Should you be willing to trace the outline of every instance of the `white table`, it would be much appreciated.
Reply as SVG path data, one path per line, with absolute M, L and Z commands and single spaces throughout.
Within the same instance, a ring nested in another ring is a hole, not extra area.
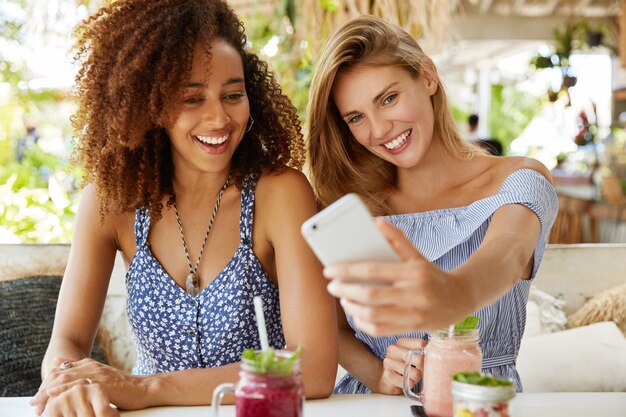
M 626 393 L 523 393 L 517 395 L 511 403 L 513 417 L 626 417 Z M 304 408 L 304 417 L 411 417 L 409 406 L 412 402 L 401 396 L 369 395 L 335 395 L 328 399 L 307 401 Z M 210 407 L 159 407 L 144 410 L 121 413 L 123 417 L 212 417 Z M 34 417 L 34 409 L 28 405 L 29 397 L 0 398 L 0 417 Z M 222 406 L 220 415 L 227 417 L 235 417 L 234 406 Z

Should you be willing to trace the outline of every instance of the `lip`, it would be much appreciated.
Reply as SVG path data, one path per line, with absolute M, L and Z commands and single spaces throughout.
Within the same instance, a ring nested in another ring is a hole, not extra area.
M 396 154 L 402 152 L 408 145 L 412 139 L 412 128 L 409 128 L 397 135 L 395 135 L 389 139 L 385 141 L 379 145 L 384 151 L 392 154 Z M 393 149 L 388 149 L 385 145 L 395 140 L 401 136 L 406 133 L 407 135 L 404 143 L 397 148 Z

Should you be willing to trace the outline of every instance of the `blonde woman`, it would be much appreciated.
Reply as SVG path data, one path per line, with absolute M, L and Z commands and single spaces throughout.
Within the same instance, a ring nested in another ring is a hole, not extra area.
M 484 358 L 482 370 L 513 379 L 519 391 L 523 387 L 514 366 L 524 328 L 526 303 L 530 284 L 539 266 L 549 230 L 557 210 L 557 201 L 548 170 L 536 160 L 520 157 L 496 157 L 488 155 L 462 139 L 447 108 L 446 95 L 435 66 L 410 35 L 398 27 L 376 17 L 364 16 L 348 22 L 326 43 L 314 75 L 309 98 L 307 157 L 314 189 L 322 207 L 329 204 L 348 192 L 359 193 L 374 214 L 385 217 L 377 224 L 403 260 L 397 264 L 357 263 L 330 266 L 323 271 L 331 281 L 327 289 L 338 299 L 346 315 L 340 313 L 340 362 L 349 373 L 334 390 L 339 393 L 378 392 L 397 395 L 402 392 L 403 359 L 409 349 L 425 344 L 426 330 L 447 326 L 472 314 L 480 317 L 480 342 Z M 419 366 L 410 375 L 413 385 L 421 379 Z M 372 280 L 389 282 L 388 286 L 368 285 Z

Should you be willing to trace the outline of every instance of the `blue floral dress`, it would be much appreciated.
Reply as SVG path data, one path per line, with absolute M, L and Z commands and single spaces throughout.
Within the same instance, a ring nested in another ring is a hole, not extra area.
M 387 216 L 386 219 L 400 228 L 426 258 L 445 270 L 455 269 L 468 259 L 480 246 L 495 211 L 505 204 L 521 204 L 531 209 L 541 222 L 541 232 L 534 253 L 534 265 L 531 278 L 535 276 L 541 262 L 549 231 L 556 216 L 558 205 L 556 193 L 553 187 L 543 175 L 533 169 L 521 169 L 509 174 L 497 194 L 477 201 L 467 206 L 416 213 Z M 513 288 L 494 303 L 473 313 L 479 317 L 480 344 L 483 355 L 482 371 L 514 380 L 518 391 L 522 391 L 522 384 L 515 367 L 516 360 L 525 326 L 527 303 L 531 280 L 520 280 Z M 381 361 L 385 358 L 387 345 L 394 344 L 399 338 L 408 337 L 428 339 L 426 332 L 414 332 L 385 337 L 372 337 L 355 328 L 356 338 L 363 342 Z M 371 393 L 369 389 L 349 373 L 335 386 L 335 393 Z M 353 321 L 348 316 L 348 321 L 354 329 Z
M 126 279 L 128 296 L 126 305 L 132 336 L 138 356 L 132 373 L 142 375 L 196 368 L 218 367 L 239 361 L 245 348 L 261 349 L 252 299 L 258 295 L 262 297 L 270 345 L 276 349 L 284 349 L 285 341 L 280 316 L 278 288 L 269 278 L 252 250 L 252 228 L 253 224 L 255 180 L 253 176 L 247 176 L 244 182 L 241 198 L 240 231 L 240 241 L 235 253 L 224 269 L 196 297 L 192 297 L 171 278 L 152 254 L 148 240 L 150 217 L 145 209 L 136 210 L 135 231 L 137 251 L 130 264 Z

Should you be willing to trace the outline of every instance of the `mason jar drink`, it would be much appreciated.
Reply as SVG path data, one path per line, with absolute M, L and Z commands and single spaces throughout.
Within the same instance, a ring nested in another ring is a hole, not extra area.
M 476 372 L 471 373 L 463 373 L 455 375 L 452 382 L 452 395 L 453 401 L 454 417 L 510 417 L 509 401 L 515 396 L 515 387 L 511 381 Z
M 410 351 L 406 359 L 404 377 L 405 381 L 403 389 L 406 396 L 423 403 L 425 410 L 429 417 L 453 417 L 453 410 L 451 388 L 452 376 L 458 372 L 471 371 L 480 372 L 482 365 L 482 353 L 479 346 L 479 329 L 456 329 L 452 331 L 448 328 L 442 328 L 430 334 L 429 343 L 423 348 L 415 349 Z M 409 374 L 408 369 L 412 359 L 416 355 L 424 355 L 423 388 L 421 394 L 415 394 L 409 389 L 408 378 Z
M 286 366 L 267 367 L 260 363 L 243 357 L 240 367 L 239 380 L 236 384 L 222 384 L 215 389 L 213 396 L 213 408 L 215 417 L 219 416 L 219 405 L 224 393 L 233 392 L 235 396 L 236 417 L 302 417 L 304 394 L 304 389 L 301 377 L 299 358 L 290 362 L 289 357 L 294 353 L 285 351 L 276 351 L 277 360 L 286 360 Z

